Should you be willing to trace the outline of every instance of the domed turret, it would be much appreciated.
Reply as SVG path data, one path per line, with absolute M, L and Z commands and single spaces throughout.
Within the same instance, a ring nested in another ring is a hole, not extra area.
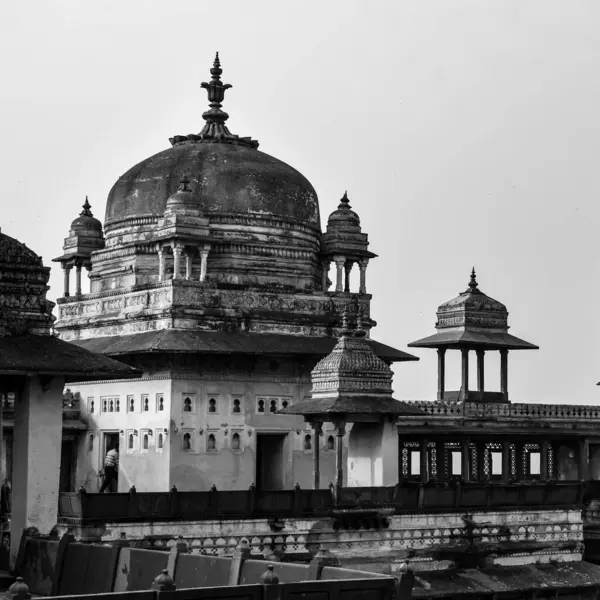
M 79 216 L 71 224 L 70 230 L 78 233 L 90 231 L 91 232 L 100 232 L 102 235 L 102 224 L 98 219 L 94 217 L 91 211 L 91 206 L 89 203 L 87 195 L 83 207 L 83 209 Z
M 369 259 L 378 256 L 368 251 L 368 234 L 362 233 L 359 215 L 352 210 L 346 192 L 345 192 L 336 210 L 329 216 L 326 232 L 322 234 L 321 239 L 322 254 L 324 258 L 324 273 L 327 273 L 332 261 L 336 266 L 336 292 L 350 292 L 350 273 L 354 264 L 359 264 L 360 274 L 359 293 L 366 294 L 366 269 Z M 324 280 L 324 290 L 329 286 Z
M 507 359 L 509 350 L 539 349 L 538 347 L 508 333 L 508 311 L 504 305 L 483 293 L 479 288 L 473 267 L 468 288 L 456 297 L 438 306 L 436 328 L 438 333 L 411 343 L 409 347 L 438 348 L 438 399 L 494 401 L 508 402 L 507 377 Z M 461 390 L 457 392 L 446 392 L 445 387 L 445 353 L 447 349 L 456 349 L 462 352 L 462 381 Z M 484 355 L 487 350 L 499 350 L 501 357 L 501 392 L 484 392 Z M 477 372 L 478 392 L 469 393 L 469 350 L 475 350 L 477 357 Z
M 64 254 L 54 259 L 53 262 L 60 262 L 65 271 L 64 284 L 64 296 L 68 297 L 70 293 L 70 272 L 72 268 L 76 267 L 76 295 L 81 295 L 81 275 L 82 267 L 91 270 L 92 261 L 91 257 L 93 252 L 105 248 L 105 242 L 101 222 L 93 216 L 87 195 L 82 212 L 71 224 L 69 235 L 65 240 L 63 247 Z

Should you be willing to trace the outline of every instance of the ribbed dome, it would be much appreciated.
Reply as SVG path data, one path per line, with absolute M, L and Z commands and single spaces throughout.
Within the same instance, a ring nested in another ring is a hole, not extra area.
M 166 207 L 167 199 L 177 192 L 181 178 L 185 175 L 191 180 L 195 198 L 208 215 L 219 213 L 237 213 L 279 217 L 296 220 L 319 229 L 319 210 L 316 192 L 308 180 L 292 167 L 275 158 L 248 146 L 225 143 L 209 143 L 198 141 L 184 141 L 145 160 L 120 177 L 109 193 L 106 211 L 106 224 L 137 216 L 162 216 Z

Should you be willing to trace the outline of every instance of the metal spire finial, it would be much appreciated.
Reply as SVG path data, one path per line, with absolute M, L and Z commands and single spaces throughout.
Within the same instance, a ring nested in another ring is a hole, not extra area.
M 469 287 L 472 292 L 476 290 L 478 288 L 478 284 L 476 280 L 476 275 L 474 267 L 473 266 L 472 271 L 470 277 Z
M 91 209 L 91 205 L 90 205 L 88 200 L 88 196 L 86 195 L 85 201 L 82 212 L 81 211 L 80 216 L 86 216 L 93 217 L 93 215 L 90 209 Z

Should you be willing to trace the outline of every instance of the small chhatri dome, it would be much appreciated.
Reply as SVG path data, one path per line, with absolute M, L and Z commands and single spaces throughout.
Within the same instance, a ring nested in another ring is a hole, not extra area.
M 85 200 L 81 214 L 71 224 L 71 230 L 80 231 L 87 230 L 98 231 L 102 232 L 102 224 L 98 219 L 94 218 L 88 199 L 87 194 Z
M 471 272 L 470 279 L 467 289 L 456 297 L 440 305 L 437 312 L 436 334 L 411 343 L 408 347 L 431 347 L 446 348 L 474 346 L 490 349 L 536 349 L 538 347 L 508 333 L 508 311 L 505 305 L 482 292 L 476 279 L 475 268 Z
M 180 209 L 184 210 L 188 207 L 198 209 L 200 206 L 190 186 L 190 181 L 186 175 L 183 175 L 180 181 L 180 185 L 175 193 L 169 197 L 166 204 L 167 210 Z
M 479 289 L 474 268 L 473 267 L 468 288 L 458 296 L 440 305 L 437 312 L 438 320 L 435 328 L 440 329 L 462 326 L 471 326 L 496 329 L 508 331 L 508 312 L 505 305 L 486 295 Z
M 328 219 L 327 229 L 335 228 L 337 229 L 342 228 L 346 229 L 350 228 L 354 232 L 360 233 L 360 219 L 357 213 L 352 210 L 346 191 L 345 191 L 336 210 L 331 213 Z

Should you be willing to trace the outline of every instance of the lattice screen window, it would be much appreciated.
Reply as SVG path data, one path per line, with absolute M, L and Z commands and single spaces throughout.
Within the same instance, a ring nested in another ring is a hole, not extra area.
M 428 442 L 427 446 L 428 454 L 428 466 L 429 470 L 430 478 L 437 479 L 438 475 L 437 466 L 437 447 L 435 442 Z
M 477 446 L 474 442 L 469 444 L 470 460 L 470 470 L 471 468 L 470 477 L 471 481 L 477 481 L 479 478 L 479 455 Z
M 401 450 L 401 471 L 403 477 L 409 477 L 412 475 L 419 475 L 420 471 L 420 446 L 419 442 L 408 441 L 403 443 Z M 417 458 L 416 465 L 413 465 L 415 457 L 412 453 L 414 452 L 419 453 L 419 457 Z
M 549 479 L 556 479 L 556 469 L 555 452 L 554 447 L 550 444 L 548 444 L 547 451 L 548 452 L 547 457 L 547 468 L 548 472 L 547 475 Z

